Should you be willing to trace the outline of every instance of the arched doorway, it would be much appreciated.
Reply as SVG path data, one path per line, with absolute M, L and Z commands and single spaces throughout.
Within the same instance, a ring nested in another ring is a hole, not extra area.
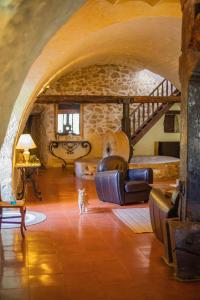
M 123 62 L 133 64 L 141 64 L 153 71 L 158 73 L 170 79 L 178 84 L 178 73 L 173 70 L 178 68 L 177 60 L 172 63 L 168 64 L 167 61 L 173 61 L 178 55 L 179 51 L 180 41 L 176 36 L 180 36 L 181 20 L 180 5 L 177 3 L 171 3 L 165 2 L 162 7 L 153 8 L 158 4 L 150 5 L 142 1 L 138 4 L 131 1 L 131 8 L 126 1 L 119 2 L 116 6 L 107 1 L 102 6 L 101 1 L 95 3 L 88 1 L 72 19 L 67 23 L 60 30 L 49 43 L 32 66 L 15 103 L 12 110 L 12 115 L 6 119 L 10 119 L 6 135 L 1 151 L 1 169 L 0 174 L 2 183 L 9 186 L 8 190 L 11 192 L 13 169 L 13 152 L 14 142 L 25 119 L 31 110 L 32 103 L 37 95 L 45 84 L 65 67 L 69 70 L 73 68 L 98 63 L 110 62 L 108 63 Z M 96 14 L 101 11 L 110 17 L 103 18 L 99 24 L 96 24 Z M 152 64 L 155 51 L 157 51 L 159 60 L 155 64 Z M 77 30 L 77 24 L 85 22 L 82 30 Z M 139 10 L 140 14 L 140 19 L 135 9 L 137 5 L 141 6 Z M 93 23 L 90 22 L 91 18 L 85 18 L 89 11 L 92 16 Z M 149 51 L 142 51 L 144 48 L 143 42 L 149 47 Z M 166 59 L 163 51 L 170 52 Z M 165 42 L 160 43 L 160 39 L 166 37 Z M 116 13 L 109 14 L 111 7 Z M 60 8 L 57 2 L 57 9 L 63 10 L 62 4 Z M 71 1 L 67 1 L 66 5 L 70 6 Z M 139 32 L 143 28 L 144 35 Z M 94 52 L 94 44 L 98 45 Z M 160 27 L 164 30 L 161 34 Z M 67 36 L 62 35 L 67 31 Z M 138 44 L 138 50 L 134 46 Z M 134 36 L 136 40 L 131 40 Z M 119 16 L 119 7 L 120 9 L 120 19 Z

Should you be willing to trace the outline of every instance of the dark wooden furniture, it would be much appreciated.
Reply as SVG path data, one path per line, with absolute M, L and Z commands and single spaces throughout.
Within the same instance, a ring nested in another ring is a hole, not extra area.
M 40 200 L 42 200 L 42 195 L 39 189 L 39 186 L 37 180 L 38 170 L 40 166 L 41 168 L 41 163 L 39 162 L 35 162 L 33 163 L 30 162 L 26 163 L 18 163 L 14 166 L 19 169 L 21 174 L 21 179 L 22 187 L 20 193 L 19 191 L 16 198 L 20 200 L 23 199 L 25 195 L 26 185 L 30 182 L 31 182 L 34 193 L 36 197 Z
M 174 157 L 180 158 L 180 142 L 176 141 L 166 141 L 164 142 L 156 142 L 155 147 L 155 155 L 171 156 Z
M 0 202 L 0 229 L 1 231 L 2 224 L 20 224 L 21 234 L 23 238 L 25 237 L 24 233 L 24 229 L 26 230 L 25 222 L 26 210 L 25 201 L 23 200 L 18 200 L 17 199 L 16 204 L 10 204 L 9 202 L 1 201 Z M 4 217 L 3 214 L 3 209 L 14 209 L 12 208 L 16 209 L 20 209 L 19 210 L 21 217 L 21 221 L 10 221 L 10 219 L 15 219 L 20 217 L 18 216 L 14 216 Z M 9 222 L 8 220 L 9 218 Z
M 135 110 L 133 110 L 129 117 L 130 117 L 131 127 L 131 142 L 133 146 L 152 128 L 165 113 L 169 111 L 173 104 L 169 99 L 175 97 L 175 98 L 180 97 L 180 92 L 171 82 L 165 79 L 148 95 L 149 101 L 143 102 L 142 100 Z M 158 101 L 152 101 L 157 98 Z M 160 101 L 161 99 L 164 101 Z

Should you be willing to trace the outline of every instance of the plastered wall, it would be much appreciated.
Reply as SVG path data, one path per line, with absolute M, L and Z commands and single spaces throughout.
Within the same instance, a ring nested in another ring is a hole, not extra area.
M 180 141 L 180 132 L 178 133 L 165 133 L 164 130 L 164 115 L 145 135 L 135 146 L 134 149 L 134 155 L 154 155 L 154 150 L 155 142 L 164 141 Z M 180 104 L 176 104 L 172 106 L 171 110 L 180 110 Z

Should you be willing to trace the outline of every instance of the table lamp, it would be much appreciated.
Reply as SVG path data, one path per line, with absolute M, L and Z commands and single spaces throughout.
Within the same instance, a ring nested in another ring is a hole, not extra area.
M 17 144 L 16 149 L 19 149 L 24 150 L 23 154 L 25 162 L 26 163 L 30 162 L 29 161 L 30 155 L 29 149 L 33 149 L 37 147 L 36 146 L 30 134 L 22 134 L 19 139 Z

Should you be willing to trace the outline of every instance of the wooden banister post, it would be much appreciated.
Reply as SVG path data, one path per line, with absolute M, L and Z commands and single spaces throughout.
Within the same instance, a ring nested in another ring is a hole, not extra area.
M 122 130 L 127 136 L 129 140 L 130 148 L 130 152 L 129 161 L 131 160 L 133 153 L 133 149 L 131 145 L 131 126 L 130 109 L 130 103 L 131 103 L 130 99 L 127 99 L 123 101 L 123 117 L 121 123 Z
M 122 125 L 122 130 L 128 137 L 130 142 L 131 136 L 130 115 L 130 99 L 127 99 L 123 101 L 123 115 L 121 123 Z

